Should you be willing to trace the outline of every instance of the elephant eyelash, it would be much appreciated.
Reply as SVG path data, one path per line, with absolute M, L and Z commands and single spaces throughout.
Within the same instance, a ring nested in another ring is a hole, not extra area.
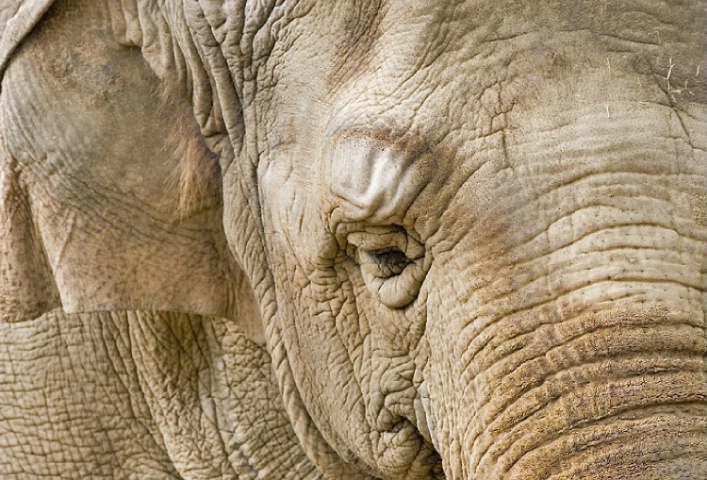
M 348 233 L 345 237 L 346 252 L 370 278 L 376 278 L 382 280 L 391 279 L 400 275 L 411 265 L 424 256 L 424 247 L 411 238 L 409 234 L 399 227 L 388 227 L 374 232 L 370 228 L 365 231 L 358 230 Z
M 416 299 L 429 266 L 429 257 L 426 253 L 425 245 L 400 226 L 375 227 L 358 225 L 356 229 L 350 229 L 343 235 L 340 244 L 350 259 L 357 265 L 365 283 L 372 295 L 385 306 L 392 309 L 404 308 Z
M 371 263 L 377 265 L 378 269 L 378 276 L 381 278 L 389 278 L 400 274 L 413 261 L 407 257 L 404 252 L 397 248 L 393 247 L 376 251 L 368 252 L 363 253 L 363 257 Z

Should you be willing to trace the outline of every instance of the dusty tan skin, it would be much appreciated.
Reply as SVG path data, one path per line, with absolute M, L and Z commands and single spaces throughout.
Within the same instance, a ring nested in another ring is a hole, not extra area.
M 109 18 L 97 2 L 77 5 L 59 1 L 16 52 L 5 73 L 0 96 L 3 145 L 0 169 L 0 478 L 254 479 L 259 478 L 316 479 L 322 477 L 300 447 L 281 400 L 263 341 L 259 312 L 247 280 L 231 259 L 221 224 L 222 209 L 212 159 L 202 140 L 190 104 L 166 92 L 138 48 L 127 48 L 115 42 Z
M 0 281 L 0 403 L 0 471 L 5 477 L 41 475 L 190 478 L 475 479 L 704 479 L 707 466 L 707 380 L 705 376 L 705 176 L 705 8 L 697 2 L 409 2 L 163 2 L 108 2 L 59 0 L 17 48 L 4 73 L 0 103 L 3 141 Z

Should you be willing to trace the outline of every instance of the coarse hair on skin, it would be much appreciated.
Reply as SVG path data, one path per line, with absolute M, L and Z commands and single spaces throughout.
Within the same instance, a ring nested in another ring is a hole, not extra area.
M 177 166 L 166 183 L 165 202 L 172 204 L 176 203 L 178 218 L 182 220 L 206 209 L 212 208 L 220 203 L 220 189 L 218 181 L 219 166 L 217 157 L 206 145 L 190 104 L 175 88 L 163 83 L 159 95 L 159 115 L 168 120 L 169 129 L 165 136 L 163 149 L 170 159 L 175 158 L 179 160 Z

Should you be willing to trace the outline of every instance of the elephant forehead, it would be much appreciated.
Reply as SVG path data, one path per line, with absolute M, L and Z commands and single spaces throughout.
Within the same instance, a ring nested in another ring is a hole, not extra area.
M 383 222 L 396 222 L 409 208 L 424 186 L 428 177 L 424 152 L 418 147 L 403 147 L 367 136 L 345 136 L 335 143 L 327 159 L 328 184 L 338 207 L 342 208 L 345 216 L 352 221 L 369 220 Z

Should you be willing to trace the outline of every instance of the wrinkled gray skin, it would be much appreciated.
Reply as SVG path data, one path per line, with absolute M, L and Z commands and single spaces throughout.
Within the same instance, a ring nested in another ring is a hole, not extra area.
M 249 283 L 230 259 L 221 223 L 220 198 L 212 178 L 203 177 L 201 192 L 185 192 L 195 198 L 187 206 L 178 193 L 180 163 L 187 158 L 211 158 L 202 141 L 190 105 L 177 97 L 160 95 L 161 83 L 138 50 L 117 44 L 100 11 L 58 2 L 15 53 L 5 73 L 0 94 L 3 146 L 0 164 L 0 392 L 0 478 L 132 478 L 136 479 L 267 478 L 311 479 L 322 478 L 299 445 L 280 397 L 262 336 L 258 311 Z
M 1 48 L 13 52 L 3 76 L 0 103 L 2 128 L 0 326 L 0 472 L 4 478 L 50 475 L 152 478 L 313 478 L 315 466 L 327 478 L 448 479 L 704 479 L 707 466 L 705 340 L 705 8 L 698 2 L 454 2 L 267 2 L 221 1 L 108 2 L 60 0 L 29 35 L 9 21 Z M 27 2 L 24 25 L 29 30 L 47 2 Z

